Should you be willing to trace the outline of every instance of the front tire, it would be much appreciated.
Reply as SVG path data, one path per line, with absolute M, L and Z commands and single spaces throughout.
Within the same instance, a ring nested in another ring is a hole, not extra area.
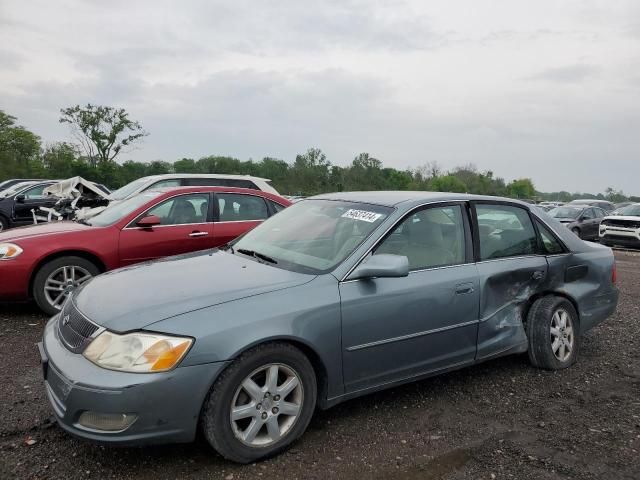
M 8 229 L 9 228 L 9 224 L 7 219 L 1 215 L 0 216 L 0 232 L 1 232 Z
M 315 410 L 317 387 L 315 372 L 308 358 L 297 348 L 289 344 L 280 342 L 261 345 L 244 353 L 223 372 L 212 387 L 203 407 L 201 426 L 205 437 L 214 449 L 227 459 L 241 463 L 248 463 L 274 455 L 284 450 L 304 433 Z
M 574 234 L 580 238 L 582 238 L 581 236 L 581 232 L 579 228 L 575 227 L 570 230 L 574 233 Z
M 580 345 L 580 328 L 578 315 L 573 305 L 566 298 L 550 295 L 535 301 L 531 308 L 527 317 L 527 333 L 529 344 L 528 352 L 531 363 L 537 367 L 552 370 L 564 369 L 574 364 L 577 359 Z
M 92 262 L 84 258 L 75 256 L 65 256 L 50 261 L 42 266 L 35 275 L 33 285 L 33 296 L 40 309 L 48 315 L 55 315 L 60 311 L 65 300 L 74 289 L 100 273 L 100 269 Z

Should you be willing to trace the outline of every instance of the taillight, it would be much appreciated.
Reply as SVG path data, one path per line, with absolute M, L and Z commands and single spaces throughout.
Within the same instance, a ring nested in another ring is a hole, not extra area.
M 612 271 L 612 283 L 615 284 L 616 284 L 617 280 L 617 266 L 615 260 L 614 261 Z

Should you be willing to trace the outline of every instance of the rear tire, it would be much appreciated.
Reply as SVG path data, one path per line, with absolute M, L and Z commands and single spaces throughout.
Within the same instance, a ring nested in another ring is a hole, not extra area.
M 101 273 L 99 267 L 92 262 L 84 258 L 76 256 L 65 256 L 49 261 L 40 268 L 34 277 L 33 288 L 33 296 L 40 309 L 48 315 L 55 315 L 60 311 L 64 302 L 73 289 L 87 281 L 91 278 Z
M 1 232 L 8 229 L 9 228 L 9 224 L 7 219 L 4 217 L 0 215 L 0 232 Z
M 572 303 L 562 297 L 550 295 L 536 300 L 532 306 L 527 317 L 527 333 L 529 344 L 528 352 L 530 361 L 535 367 L 553 370 L 565 369 L 577 361 L 580 344 L 580 327 L 578 315 Z
M 315 372 L 308 358 L 297 348 L 287 343 L 278 342 L 258 346 L 244 353 L 224 370 L 211 389 L 204 403 L 201 419 L 201 428 L 210 445 L 225 458 L 240 463 L 248 463 L 275 455 L 288 447 L 305 432 L 315 409 L 317 388 Z M 273 370 L 275 380 L 271 383 L 268 376 Z M 296 385 L 287 393 L 287 386 Z M 232 414 L 238 415 L 234 420 Z

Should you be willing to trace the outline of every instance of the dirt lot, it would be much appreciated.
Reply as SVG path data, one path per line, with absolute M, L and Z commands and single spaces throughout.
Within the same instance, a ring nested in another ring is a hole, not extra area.
M 132 449 L 110 449 L 72 439 L 53 423 L 45 395 L 35 343 L 39 340 L 46 319 L 31 305 L 0 305 L 0 408 L 0 478 L 41 479 L 111 478 L 126 479 L 235 479 L 269 477 L 305 478 L 456 479 L 542 479 L 565 478 L 640 479 L 640 254 L 617 253 L 621 299 L 618 314 L 583 338 L 581 357 L 573 368 L 560 372 L 539 371 L 529 366 L 526 356 L 504 358 L 450 374 L 351 401 L 325 412 L 317 412 L 306 435 L 285 455 L 255 465 L 239 466 L 226 462 L 211 451 L 202 440 L 189 445 Z

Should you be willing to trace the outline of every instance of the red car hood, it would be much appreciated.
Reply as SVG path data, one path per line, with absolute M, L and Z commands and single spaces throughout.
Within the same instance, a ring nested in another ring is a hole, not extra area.
M 0 242 L 8 242 L 13 241 L 46 235 L 57 234 L 69 232 L 74 232 L 84 230 L 88 228 L 93 228 L 90 226 L 70 221 L 57 221 L 54 222 L 11 229 L 0 233 Z

